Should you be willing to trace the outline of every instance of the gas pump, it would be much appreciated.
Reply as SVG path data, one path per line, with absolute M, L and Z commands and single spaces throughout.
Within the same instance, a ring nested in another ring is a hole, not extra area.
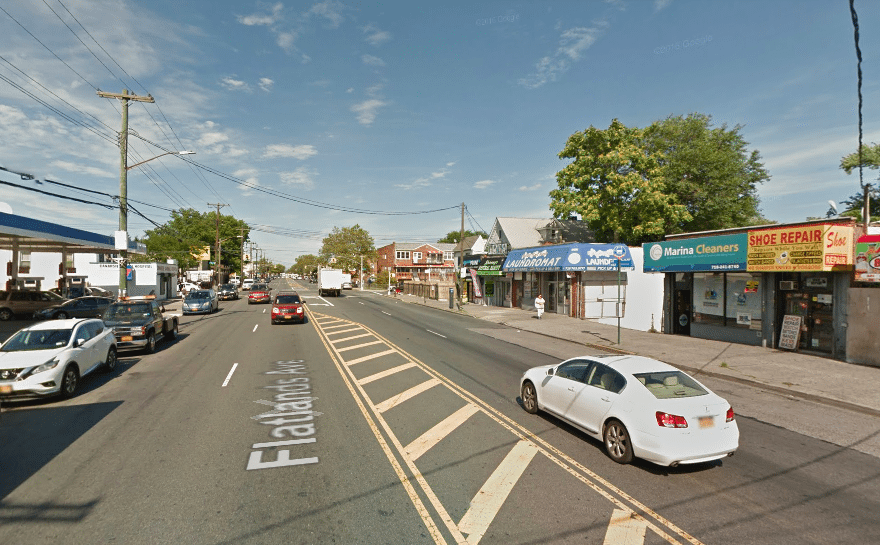
M 61 295 L 66 298 L 74 298 L 86 295 L 86 281 L 88 277 L 87 275 L 68 275 L 58 279 L 57 284 L 58 289 L 61 291 Z

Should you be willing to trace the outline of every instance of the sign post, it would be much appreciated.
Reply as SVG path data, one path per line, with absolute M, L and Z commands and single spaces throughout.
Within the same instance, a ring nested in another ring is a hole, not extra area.
M 622 245 L 616 245 L 613 250 L 613 254 L 617 261 L 617 306 L 616 310 L 617 320 L 617 344 L 620 345 L 620 331 L 621 309 L 621 260 L 626 254 L 626 247 Z

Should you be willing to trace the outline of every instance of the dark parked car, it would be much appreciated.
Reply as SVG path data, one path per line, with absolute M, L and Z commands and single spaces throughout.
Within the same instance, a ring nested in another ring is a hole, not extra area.
M 303 306 L 303 302 L 297 292 L 281 292 L 276 295 L 273 302 L 271 317 L 272 324 L 288 321 L 296 321 L 302 323 L 305 321 L 305 312 Z
M 234 285 L 230 283 L 225 284 L 218 285 L 217 293 L 220 300 L 239 299 L 238 291 Z
M 88 318 L 101 317 L 106 310 L 113 301 L 113 299 L 105 297 L 85 296 L 65 301 L 58 305 L 45 308 L 34 312 L 33 317 L 36 319 L 55 319 L 78 318 Z
M 6 321 L 11 319 L 16 315 L 23 315 L 29 317 L 33 316 L 36 311 L 63 303 L 66 299 L 48 291 L 18 290 L 12 290 L 8 291 L 0 291 L 0 320 Z

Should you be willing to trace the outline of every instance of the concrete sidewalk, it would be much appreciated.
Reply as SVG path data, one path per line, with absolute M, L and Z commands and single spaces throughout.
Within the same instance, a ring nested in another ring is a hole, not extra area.
M 617 345 L 618 327 L 592 321 L 545 313 L 539 321 L 534 311 L 467 304 L 458 309 L 450 310 L 448 300 L 437 301 L 402 294 L 395 296 L 402 301 L 470 316 L 553 338 L 571 341 L 585 346 L 585 354 L 598 349 L 610 353 L 626 353 L 647 356 L 672 364 L 698 377 L 704 375 L 751 384 L 788 395 L 857 411 L 864 414 L 880 417 L 880 368 L 851 364 L 827 358 L 789 351 L 665 334 L 645 332 L 620 328 L 620 345 Z

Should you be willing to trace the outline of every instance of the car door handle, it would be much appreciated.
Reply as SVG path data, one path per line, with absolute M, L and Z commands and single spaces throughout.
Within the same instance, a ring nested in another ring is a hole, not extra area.
M 575 391 L 574 387 L 569 387 L 568 390 L 573 392 Z
M 601 399 L 601 400 L 606 402 L 610 402 L 610 399 L 606 396 L 599 399 Z

